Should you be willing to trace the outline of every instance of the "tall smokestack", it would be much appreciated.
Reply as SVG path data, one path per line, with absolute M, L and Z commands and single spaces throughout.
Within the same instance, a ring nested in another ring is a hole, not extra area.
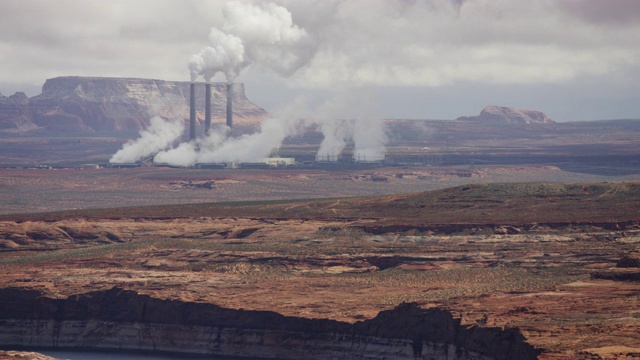
M 205 136 L 209 136 L 211 127 L 211 83 L 207 82 L 205 88 Z
M 190 140 L 195 140 L 196 136 L 196 108 L 195 87 L 195 83 L 193 82 L 191 83 L 190 84 Z
M 227 93 L 226 114 L 226 125 L 232 130 L 233 122 L 233 84 L 231 83 L 227 83 L 227 88 L 226 86 Z

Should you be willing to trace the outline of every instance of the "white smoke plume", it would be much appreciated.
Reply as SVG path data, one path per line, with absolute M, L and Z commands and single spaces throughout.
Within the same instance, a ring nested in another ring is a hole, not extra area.
M 348 141 L 353 137 L 353 120 L 335 119 L 326 120 L 316 119 L 315 122 L 318 123 L 320 131 L 321 131 L 324 137 L 316 156 L 316 159 L 322 161 L 334 161 L 338 160 L 338 156 L 343 152 L 344 148 L 348 145 Z
M 378 161 L 385 159 L 385 151 L 388 138 L 386 132 L 386 128 L 383 120 L 375 115 L 375 101 L 374 103 L 375 95 L 361 90 L 356 92 L 360 96 L 354 101 L 357 114 L 354 121 L 353 138 L 354 146 L 353 155 L 356 160 L 369 161 Z
M 388 140 L 383 120 L 378 118 L 359 118 L 354 121 L 353 137 L 354 145 L 353 155 L 355 160 L 362 161 L 377 161 L 384 160 L 385 156 L 385 146 Z
M 355 158 L 370 161 L 383 159 L 386 140 L 383 122 L 374 116 L 372 96 L 356 88 L 339 92 L 319 107 L 308 106 L 308 99 L 299 98 L 264 122 L 258 132 L 231 138 L 229 129 L 223 126 L 214 129 L 209 136 L 170 147 L 183 130 L 152 146 L 147 135 L 161 133 L 152 127 L 136 141 L 126 145 L 121 152 L 136 153 L 138 158 L 128 157 L 127 163 L 143 157 L 140 152 L 148 149 L 144 157 L 155 153 L 154 162 L 178 166 L 192 166 L 198 163 L 245 162 L 260 161 L 281 145 L 286 138 L 300 133 L 307 126 L 314 125 L 325 135 L 317 155 L 320 159 L 323 155 L 328 160 L 336 160 L 348 145 L 353 145 Z M 189 67 L 192 82 L 201 76 L 208 82 L 218 73 L 224 73 L 230 84 L 246 66 L 253 65 L 271 70 L 282 76 L 289 76 L 310 62 L 318 46 L 307 32 L 293 23 L 291 13 L 283 7 L 272 3 L 229 2 L 225 4 L 223 12 L 225 21 L 222 29 L 212 28 L 209 38 L 211 44 L 190 58 Z
M 210 82 L 212 77 L 218 73 L 224 73 L 228 83 L 232 83 L 241 71 L 252 64 L 269 69 L 280 75 L 289 76 L 308 63 L 316 50 L 316 46 L 305 30 L 294 24 L 291 13 L 284 7 L 271 3 L 262 3 L 254 4 L 234 1 L 226 3 L 223 9 L 223 13 L 225 21 L 222 29 L 212 28 L 209 37 L 211 44 L 192 56 L 189 62 L 189 68 L 192 82 L 196 80 L 198 76 L 203 76 L 206 82 Z
M 230 138 L 227 126 L 216 127 L 210 136 L 194 140 L 160 152 L 154 158 L 154 162 L 178 166 L 192 166 L 198 163 L 208 163 L 257 162 L 269 156 L 273 149 L 279 148 L 286 138 L 297 135 L 314 125 L 321 131 L 324 137 L 317 154 L 319 160 L 336 161 L 348 145 L 353 145 L 355 160 L 375 161 L 384 159 L 387 138 L 383 121 L 374 116 L 372 96 L 368 93 L 352 89 L 339 92 L 320 106 L 315 107 L 309 106 L 309 98 L 299 97 L 285 107 L 274 112 L 272 117 L 263 122 L 258 132 Z
M 166 120 L 158 116 L 156 116 L 150 119 L 150 126 L 140 132 L 139 139 L 131 140 L 124 144 L 122 148 L 111 157 L 109 163 L 132 163 L 140 160 L 152 155 L 157 152 L 168 148 L 181 136 L 184 130 L 184 125 L 183 121 Z
M 204 48 L 199 53 L 192 56 L 189 62 L 189 67 L 192 83 L 196 80 L 199 75 L 203 76 L 206 82 L 210 82 L 212 77 L 219 72 L 224 73 L 229 83 L 233 82 L 241 70 L 245 67 L 247 63 L 245 59 L 245 49 L 241 39 L 233 35 L 224 33 L 216 28 L 212 28 L 209 37 L 212 45 Z
M 273 149 L 277 149 L 287 137 L 295 135 L 303 131 L 304 123 L 301 116 L 308 113 L 301 100 L 296 100 L 287 106 L 274 112 L 273 116 L 262 123 L 259 131 L 252 134 L 246 134 L 236 138 L 230 137 L 227 126 L 216 127 L 208 137 L 200 138 L 188 143 L 183 143 L 174 148 L 159 152 L 154 158 L 154 162 L 178 166 L 192 166 L 197 163 L 246 162 L 254 162 L 259 161 L 270 155 Z
M 349 143 L 353 143 L 353 155 L 356 160 L 376 161 L 384 159 L 387 139 L 384 122 L 375 116 L 374 95 L 359 89 L 351 89 L 338 92 L 318 110 L 319 118 L 314 119 L 324 137 L 316 156 L 319 160 L 335 161 Z
M 260 67 L 273 71 L 282 76 L 288 77 L 295 73 L 300 68 L 309 63 L 317 49 L 317 44 L 305 30 L 293 23 L 292 15 L 287 8 L 271 3 L 264 3 L 255 5 L 244 2 L 230 2 L 225 5 L 223 12 L 225 19 L 224 30 L 241 38 L 245 44 L 248 61 Z

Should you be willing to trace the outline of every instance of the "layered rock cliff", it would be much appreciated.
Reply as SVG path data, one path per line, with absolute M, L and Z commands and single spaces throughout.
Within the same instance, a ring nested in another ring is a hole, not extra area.
M 71 77 L 60 77 L 46 80 L 40 95 L 29 98 L 22 92 L 8 97 L 0 95 L 0 131 L 9 132 L 20 132 L 33 131 L 37 129 L 51 131 L 137 131 L 146 127 L 151 117 L 156 115 L 169 119 L 188 122 L 189 114 L 189 82 L 183 82 L 129 78 Z M 260 108 L 246 98 L 243 84 L 239 83 L 233 86 L 234 124 L 238 126 L 238 131 L 255 129 L 266 116 L 266 111 Z M 212 111 L 213 123 L 225 124 L 226 104 L 226 83 L 217 83 L 212 85 Z M 199 83 L 196 87 L 198 121 L 201 125 L 204 121 L 205 95 L 204 84 Z
M 6 288 L 0 290 L 0 346 L 49 347 L 76 347 L 102 349 L 134 349 L 284 359 L 522 359 L 536 359 L 537 351 L 525 342 L 518 330 L 474 327 L 464 327 L 446 311 L 435 309 L 422 309 L 414 304 L 403 304 L 392 310 L 382 312 L 374 319 L 352 324 L 331 320 L 297 318 L 283 316 L 274 312 L 225 309 L 211 304 L 156 299 L 118 288 L 82 294 L 63 299 L 50 298 L 37 291 Z
M 478 116 L 472 116 L 468 117 L 466 116 L 458 118 L 457 120 L 465 120 L 486 122 L 495 123 L 522 124 L 526 124 L 555 123 L 547 115 L 539 111 L 533 110 L 527 110 L 510 107 L 492 106 L 486 106 Z

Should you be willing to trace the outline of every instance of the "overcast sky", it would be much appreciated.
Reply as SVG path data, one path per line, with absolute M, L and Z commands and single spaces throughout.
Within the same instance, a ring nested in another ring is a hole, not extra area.
M 275 109 L 301 94 L 321 100 L 337 89 L 363 90 L 375 97 L 379 116 L 387 118 L 451 119 L 465 115 L 475 115 L 486 105 L 498 105 L 540 110 L 558 121 L 628 118 L 640 118 L 640 0 L 449 0 L 277 0 L 272 2 L 290 10 L 293 26 L 306 34 L 308 59 L 295 73 L 282 76 L 259 64 L 251 65 L 240 73 L 236 81 L 244 83 L 249 98 L 266 109 Z M 185 0 L 0 0 L 0 92 L 6 96 L 18 91 L 37 96 L 46 78 L 69 75 L 128 77 L 189 81 L 188 63 L 191 56 L 210 44 L 208 38 L 211 27 L 224 29 L 223 1 Z M 253 1 L 257 7 L 267 6 L 265 2 Z M 214 81 L 225 81 L 219 74 Z

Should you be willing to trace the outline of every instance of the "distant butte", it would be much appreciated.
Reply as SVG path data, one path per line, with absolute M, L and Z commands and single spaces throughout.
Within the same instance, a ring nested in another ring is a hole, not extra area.
M 456 120 L 480 121 L 483 122 L 516 124 L 539 124 L 556 123 L 542 112 L 534 110 L 527 110 L 510 107 L 494 106 L 486 106 L 478 116 L 466 116 L 460 117 Z
M 20 92 L 8 97 L 0 95 L 0 132 L 11 133 L 42 132 L 61 132 L 138 131 L 148 126 L 151 117 L 156 115 L 169 119 L 188 121 L 189 82 L 185 82 L 130 78 L 92 77 L 67 76 L 48 79 L 43 86 L 41 94 L 30 98 Z M 246 97 L 243 84 L 239 83 L 234 86 L 234 109 L 237 127 L 240 132 L 255 130 L 267 114 L 265 110 L 257 106 Z M 214 123 L 224 123 L 225 119 L 226 83 L 214 83 L 212 93 L 213 113 Z M 204 83 L 196 86 L 198 122 L 204 122 Z

